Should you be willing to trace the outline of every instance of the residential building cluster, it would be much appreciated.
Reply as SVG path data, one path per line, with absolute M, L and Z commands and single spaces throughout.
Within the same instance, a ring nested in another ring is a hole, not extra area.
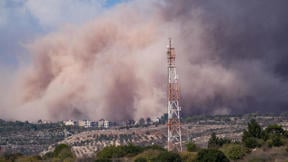
M 107 129 L 111 127 L 112 126 L 112 122 L 111 122 L 107 120 L 101 119 L 98 121 L 82 120 L 75 121 L 73 120 L 69 120 L 63 121 L 64 125 L 67 126 L 77 126 L 87 128 L 94 128 Z
M 139 121 L 130 120 L 126 120 L 117 122 L 108 121 L 110 120 L 100 119 L 99 121 L 81 120 L 76 121 L 74 120 L 69 120 L 63 121 L 64 125 L 67 126 L 77 126 L 87 128 L 95 128 L 104 129 L 108 129 L 113 126 L 126 127 L 140 126 L 147 125 L 155 124 L 159 123 L 160 119 L 158 118 L 156 118 L 152 120 L 149 118 L 148 117 L 145 121 L 142 117 Z

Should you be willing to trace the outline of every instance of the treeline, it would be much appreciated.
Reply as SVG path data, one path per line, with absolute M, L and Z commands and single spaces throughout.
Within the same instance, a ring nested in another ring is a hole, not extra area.
M 276 148 L 278 152 L 282 151 L 282 155 L 281 160 L 286 157 L 286 161 L 288 158 L 288 131 L 283 129 L 281 125 L 270 125 L 264 129 L 256 122 L 253 118 L 248 124 L 247 129 L 243 130 L 242 141 L 232 141 L 231 139 L 218 137 L 214 132 L 209 139 L 208 144 L 208 148 L 204 149 L 199 147 L 193 142 L 189 142 L 185 144 L 186 151 L 180 153 L 170 152 L 158 146 L 143 147 L 131 145 L 125 146 L 110 146 L 105 148 L 97 154 L 96 161 L 124 161 L 128 159 L 131 161 L 140 162 L 160 162 L 165 161 L 178 162 L 216 162 L 243 161 L 270 161 L 273 159 L 263 159 L 263 157 L 257 157 L 257 153 L 254 153 L 256 149 L 263 150 L 265 154 L 269 154 L 268 149 L 272 149 Z
M 243 130 L 242 141 L 234 141 L 227 138 L 222 138 L 213 133 L 211 135 L 208 142 L 208 148 L 201 148 L 192 142 L 185 143 L 185 151 L 178 153 L 174 152 L 170 152 L 159 146 L 155 145 L 143 147 L 131 144 L 123 146 L 109 146 L 96 153 L 96 156 L 85 159 L 76 159 L 80 161 L 110 162 L 115 161 L 119 162 L 123 161 L 146 162 L 218 162 L 241 161 L 275 161 L 275 159 L 283 161 L 288 159 L 288 131 L 283 129 L 282 126 L 273 124 L 263 129 L 253 118 L 248 124 L 247 129 Z M 32 162 L 41 161 L 76 161 L 75 155 L 72 152 L 70 147 L 64 144 L 56 146 L 54 152 L 50 152 L 42 157 L 38 156 L 24 156 L 19 154 L 5 155 L 0 157 L 0 161 L 34 161 Z M 276 149 L 276 152 L 270 155 L 269 149 L 271 150 Z M 257 150 L 261 150 L 265 153 L 257 153 Z M 281 157 L 277 158 L 276 156 L 281 153 Z
M 72 162 L 76 161 L 76 157 L 73 153 L 70 146 L 69 146 L 65 144 L 60 144 L 58 145 L 57 145 L 53 152 L 49 152 L 43 156 L 42 157 L 38 155 L 34 156 L 29 156 L 18 153 L 14 154 L 5 154 L 1 156 L 0 157 L 0 162 L 38 162 L 42 161 L 49 162 Z
M 31 131 L 35 131 L 52 130 L 50 131 L 57 130 L 61 130 L 65 129 L 69 131 L 77 131 L 75 132 L 88 130 L 81 127 L 77 127 L 65 126 L 62 122 L 48 123 L 42 123 L 41 119 L 40 121 L 39 119 L 38 123 L 31 123 L 27 121 L 23 122 L 24 121 L 7 121 L 0 119 L 0 134 L 7 134 L 12 132 Z
M 278 148 L 277 151 L 280 155 L 280 151 L 282 158 L 286 156 L 286 161 L 288 158 L 288 131 L 283 129 L 282 126 L 276 124 L 270 125 L 264 129 L 257 123 L 255 119 L 252 119 L 248 124 L 248 128 L 243 131 L 242 140 L 240 141 L 231 141 L 230 139 L 217 137 L 215 133 L 212 134 L 208 142 L 208 149 L 212 149 L 222 151 L 226 157 L 231 160 L 241 160 L 247 156 L 255 158 L 253 159 L 258 159 L 258 161 L 269 161 L 273 159 L 265 159 L 265 157 L 256 157 L 252 156 L 255 151 L 260 150 L 267 154 L 269 154 L 268 150 L 274 148 Z M 244 160 L 249 162 L 249 159 Z M 260 156 L 262 154 L 258 152 Z

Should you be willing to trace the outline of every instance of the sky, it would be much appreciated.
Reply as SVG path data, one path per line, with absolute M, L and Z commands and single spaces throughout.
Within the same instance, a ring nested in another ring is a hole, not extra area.
M 207 114 L 237 114 L 254 112 L 267 113 L 279 113 L 287 111 L 288 101 L 288 50 L 287 46 L 288 38 L 287 0 L 281 0 L 274 1 L 268 0 L 188 0 L 123 0 L 119 1 L 111 0 L 0 0 L 0 93 L 0 117 L 9 120 L 34 120 L 45 119 L 53 121 L 71 119 L 87 119 L 96 120 L 102 118 L 113 120 L 135 119 L 160 116 L 167 111 L 167 100 L 166 96 L 167 80 L 166 49 L 168 38 L 172 36 L 177 55 L 177 69 L 181 94 L 180 104 L 184 115 Z
M 34 39 L 56 30 L 66 24 L 81 25 L 81 24 L 94 18 L 105 11 L 118 4 L 125 2 L 121 0 L 53 0 L 1 0 L 0 5 L 0 65 L 10 66 L 16 68 L 20 62 L 21 63 L 29 57 L 25 48 L 25 44 L 32 41 Z

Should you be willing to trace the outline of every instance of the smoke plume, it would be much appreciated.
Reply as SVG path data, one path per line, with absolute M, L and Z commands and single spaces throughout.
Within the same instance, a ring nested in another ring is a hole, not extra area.
M 241 113 L 254 111 L 265 112 L 282 112 L 288 104 L 286 99 L 287 95 L 288 59 L 286 42 L 288 41 L 287 34 L 288 21 L 285 16 L 287 1 L 250 1 L 223 0 L 219 1 L 210 0 L 204 1 L 200 0 L 156 1 L 150 0 L 145 2 L 131 1 L 117 6 L 91 21 L 79 27 L 67 26 L 60 29 L 27 45 L 32 57 L 32 63 L 18 71 L 14 81 L 9 81 L 12 93 L 3 98 L 1 118 L 30 120 L 45 119 L 55 120 L 72 119 L 96 119 L 105 118 L 111 120 L 136 119 L 149 116 L 154 117 L 159 116 L 166 111 L 166 91 L 167 83 L 166 46 L 168 37 L 172 37 L 177 56 L 177 69 L 179 74 L 182 98 L 181 103 L 184 114 L 218 114 Z

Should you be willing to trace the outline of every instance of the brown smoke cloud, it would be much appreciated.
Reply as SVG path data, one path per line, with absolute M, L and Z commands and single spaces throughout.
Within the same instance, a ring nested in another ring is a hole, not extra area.
M 244 3 L 227 1 L 215 2 L 213 0 L 205 2 L 197 0 L 190 1 L 180 0 L 175 2 L 169 1 L 136 1 L 120 5 L 92 21 L 85 24 L 81 27 L 64 27 L 58 31 L 36 40 L 27 47 L 31 52 L 33 62 L 27 67 L 21 69 L 13 86 L 15 90 L 5 99 L 9 104 L 10 109 L 4 108 L 1 117 L 12 119 L 30 120 L 45 119 L 55 120 L 72 119 L 97 119 L 104 118 L 112 120 L 136 119 L 150 116 L 154 117 L 159 116 L 166 111 L 166 89 L 167 79 L 166 50 L 167 38 L 172 37 L 176 48 L 177 58 L 177 64 L 180 80 L 183 110 L 185 114 L 206 113 L 217 114 L 240 113 L 259 110 L 270 111 L 272 107 L 282 105 L 277 110 L 282 110 L 283 105 L 287 105 L 283 94 L 276 95 L 285 91 L 287 84 L 283 79 L 285 75 L 277 76 L 273 69 L 274 65 L 265 63 L 273 56 L 266 53 L 258 54 L 266 50 L 273 51 L 276 47 L 267 47 L 265 42 L 258 44 L 250 37 L 255 25 L 267 22 L 260 15 L 266 9 L 257 10 L 238 8 L 237 6 L 248 6 Z M 257 13 L 257 20 L 251 22 L 244 18 L 248 13 Z M 278 31 L 275 24 L 269 24 L 263 32 Z M 268 39 L 274 43 L 275 40 L 266 34 Z M 257 6 L 257 2 L 250 5 Z M 280 62 L 275 59 L 275 64 Z M 271 3 L 265 0 L 265 4 Z
M 165 95 L 163 91 L 161 76 L 163 71 L 161 66 L 161 60 L 165 58 L 165 54 L 160 47 L 159 43 L 162 38 L 158 22 L 154 19 L 149 19 L 138 10 L 137 4 L 121 5 L 113 11 L 79 28 L 67 27 L 57 32 L 36 40 L 28 46 L 33 58 L 33 63 L 23 71 L 19 79 L 20 94 L 16 94 L 19 101 L 16 106 L 17 111 L 24 113 L 23 119 L 27 118 L 36 120 L 41 118 L 54 120 L 71 119 L 97 119 L 104 118 L 112 120 L 120 120 L 159 115 L 166 110 L 162 106 Z M 17 114 L 12 112 L 13 115 Z

